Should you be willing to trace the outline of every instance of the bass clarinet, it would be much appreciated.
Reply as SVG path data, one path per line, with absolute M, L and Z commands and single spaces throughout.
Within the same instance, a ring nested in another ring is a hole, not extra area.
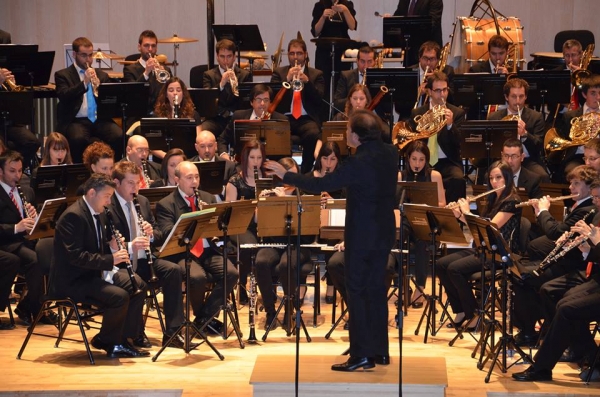
M 122 237 L 120 233 L 115 227 L 111 217 L 111 212 L 108 207 L 104 207 L 105 212 L 107 219 L 108 224 L 111 234 L 115 239 L 117 244 L 118 250 L 124 249 L 127 250 L 127 249 L 123 242 Z M 130 260 L 128 259 L 124 262 L 126 263 L 126 267 L 132 288 L 133 291 L 132 296 L 144 292 L 140 289 L 134 274 L 133 268 Z
M 144 219 L 141 212 L 141 207 L 138 199 L 138 195 L 134 193 L 133 198 L 133 202 L 136 214 L 137 214 L 137 221 L 140 232 L 142 236 L 148 238 L 148 237 L 143 228 Z M 150 247 L 145 249 L 145 253 L 147 258 L 147 262 L 150 270 L 150 282 L 157 282 L 158 278 L 153 267 L 153 260 L 151 252 Z

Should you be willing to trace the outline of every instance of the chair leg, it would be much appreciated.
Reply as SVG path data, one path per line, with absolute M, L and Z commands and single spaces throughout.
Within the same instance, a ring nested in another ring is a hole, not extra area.
M 26 337 L 17 355 L 17 359 L 20 359 L 36 327 L 44 312 L 48 306 L 48 305 L 51 301 L 44 301 L 42 304 L 41 309 L 38 313 L 32 324 L 28 328 L 28 332 Z

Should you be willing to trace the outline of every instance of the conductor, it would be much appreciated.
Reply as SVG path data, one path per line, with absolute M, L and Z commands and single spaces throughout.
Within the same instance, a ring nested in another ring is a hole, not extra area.
M 347 188 L 347 206 L 345 224 L 345 261 L 346 265 L 345 282 L 348 295 L 348 307 L 351 320 L 349 329 L 350 345 L 350 357 L 345 363 L 332 365 L 332 371 L 350 371 L 373 368 L 376 364 L 389 365 L 389 347 L 387 327 L 388 312 L 385 285 L 385 273 L 387 258 L 395 238 L 394 202 L 397 174 L 398 155 L 395 147 L 382 141 L 380 122 L 373 112 L 366 110 L 357 110 L 350 118 L 346 134 L 348 146 L 356 148 L 356 154 L 350 157 L 334 171 L 320 178 L 288 172 L 276 162 L 268 161 L 264 167 L 282 178 L 284 183 L 315 193 Z

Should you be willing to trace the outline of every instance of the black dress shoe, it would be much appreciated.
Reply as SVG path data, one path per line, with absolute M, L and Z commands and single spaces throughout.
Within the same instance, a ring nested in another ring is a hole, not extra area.
M 412 301 L 411 307 L 416 309 L 421 308 L 425 305 L 424 304 L 422 300 L 417 300 L 413 302 Z
M 559 360 L 559 362 L 578 363 L 582 361 L 583 361 L 584 357 L 580 355 L 578 355 L 569 348 L 567 348 L 563 353 Z
M 453 322 L 451 319 L 451 322 L 447 324 L 446 325 L 447 328 L 454 328 L 458 329 L 462 327 L 463 323 L 468 319 L 464 318 L 458 322 Z
M 14 312 L 22 322 L 29 326 L 33 323 L 32 314 L 28 311 L 24 309 L 18 307 L 16 308 L 15 308 Z
M 581 372 L 579 376 L 581 380 L 586 381 L 589 374 L 589 371 L 593 371 L 591 376 L 590 381 L 599 381 L 600 379 L 600 369 L 598 368 L 587 368 Z
M 132 340 L 133 344 L 135 347 L 146 348 L 151 348 L 152 346 L 151 342 L 149 340 L 145 334 L 146 333 L 142 333 L 142 334 Z
M 185 348 L 185 341 L 182 335 L 178 334 L 172 339 L 170 345 L 169 343 L 168 347 L 183 349 Z M 169 340 L 171 336 L 169 335 L 164 335 L 163 338 L 162 342 L 162 346 L 165 346 Z M 197 347 L 201 344 L 197 343 L 190 343 L 190 348 L 192 349 Z
M 211 335 L 219 335 L 222 333 L 223 323 L 216 319 L 200 318 L 196 318 L 194 321 L 198 328 L 200 328 L 206 324 L 203 330 L 204 333 Z
M 552 381 L 552 371 L 544 369 L 542 370 L 537 370 L 531 365 L 526 371 L 520 372 L 512 374 L 513 378 L 518 381 L 526 381 L 530 382 L 535 381 Z
M 42 316 L 39 321 L 39 323 L 51 325 L 57 325 L 59 319 L 58 315 L 54 312 L 50 310 L 47 310 Z
M 345 363 L 332 365 L 331 369 L 335 371 L 350 372 L 354 371 L 361 368 L 365 370 L 375 367 L 375 362 L 373 358 L 363 357 L 359 357 L 351 356 Z
M 523 332 L 519 332 L 519 333 L 515 335 L 514 340 L 515 340 L 515 344 L 520 347 L 526 346 L 527 347 L 531 346 L 532 347 L 536 345 L 539 338 L 539 333 L 529 334 L 523 334 Z
M 11 330 L 15 328 L 15 326 L 9 322 L 2 322 L 0 319 L 0 330 Z
M 91 345 L 95 348 L 99 350 L 107 350 L 111 349 L 114 345 L 106 343 L 97 335 L 96 335 L 92 338 L 91 343 Z
M 131 358 L 146 357 L 150 355 L 150 352 L 146 351 L 141 351 L 136 349 L 132 346 L 124 344 L 117 344 L 119 345 L 114 345 L 110 348 L 106 349 L 107 353 L 107 357 L 112 358 Z
M 390 356 L 388 355 L 375 355 L 374 360 L 377 365 L 389 365 L 390 363 Z

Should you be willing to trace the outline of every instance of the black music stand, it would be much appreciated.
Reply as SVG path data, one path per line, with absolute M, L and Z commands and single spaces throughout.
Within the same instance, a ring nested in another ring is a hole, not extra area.
M 408 66 L 412 65 L 418 61 L 417 54 L 419 46 L 424 42 L 432 38 L 432 18 L 428 16 L 393 16 L 393 17 L 383 17 L 383 36 L 382 41 L 385 48 L 401 48 L 405 49 L 403 66 Z
M 518 121 L 514 120 L 468 120 L 460 124 L 460 132 L 461 136 L 460 140 L 461 154 L 464 158 L 483 158 L 481 150 L 485 146 L 485 157 L 487 160 L 487 169 L 489 169 L 492 158 L 500 158 L 503 145 L 506 140 L 511 138 L 518 139 Z
M 238 65 L 241 65 L 241 51 L 257 51 L 261 52 L 265 51 L 264 43 L 259 30 L 258 25 L 239 25 L 235 24 L 229 25 L 219 25 L 213 24 L 212 26 L 213 32 L 217 41 L 224 39 L 228 39 L 232 41 L 236 44 L 237 51 Z
M 247 140 L 258 140 L 265 148 L 266 156 L 271 159 L 291 156 L 292 151 L 291 142 L 290 124 L 289 121 L 270 120 L 266 121 L 256 120 L 234 120 L 234 143 L 235 153 L 241 153 L 241 149 Z
M 97 115 L 98 119 L 103 119 L 122 118 L 122 135 L 123 153 L 126 153 L 127 135 L 126 136 L 127 126 L 126 118 L 130 117 L 136 120 L 145 116 L 148 111 L 147 107 L 149 95 L 149 83 L 135 82 L 128 82 L 126 83 L 103 83 L 98 87 L 97 108 Z
M 142 118 L 140 122 L 141 133 L 148 141 L 150 147 L 154 150 L 162 150 L 166 152 L 173 148 L 181 148 L 189 159 L 197 154 L 194 145 L 196 134 L 196 123 L 194 119 L 176 118 L 171 119 L 165 118 Z
M 539 105 L 542 111 L 544 120 L 546 119 L 545 106 L 547 103 L 552 104 L 569 103 L 571 98 L 571 72 L 568 70 L 530 70 L 526 71 L 518 71 L 516 76 L 527 81 L 529 85 L 529 89 L 527 95 L 527 101 L 529 105 Z
M 83 183 L 89 179 L 90 175 L 90 171 L 86 168 L 84 164 L 69 164 L 64 166 L 64 183 L 65 195 L 69 204 L 73 201 L 79 196 L 77 192 L 79 188 Z
M 323 143 L 333 142 L 337 143 L 340 150 L 340 154 L 343 156 L 347 156 L 350 152 L 352 150 L 348 148 L 346 137 L 347 121 L 325 121 L 322 125 L 322 137 L 321 139 Z
M 8 126 L 10 121 L 14 124 L 33 125 L 34 116 L 33 103 L 34 94 L 33 91 L 24 91 L 22 92 L 0 92 L 0 114 L 3 124 L 3 129 L 4 143 L 8 145 Z
M 194 163 L 199 171 L 200 179 L 200 189 L 214 195 L 219 195 L 223 193 L 223 183 L 225 175 L 225 167 L 226 163 L 225 161 L 203 162 L 198 161 Z
M 504 104 L 506 100 L 503 92 L 503 88 L 506 82 L 506 75 L 483 73 L 469 73 L 467 74 L 459 74 L 454 76 L 453 81 L 454 90 L 453 97 L 455 105 L 467 108 L 477 107 L 479 120 L 483 119 L 484 109 L 485 105 Z
M 442 241 L 456 243 L 466 243 L 466 240 L 452 210 L 447 208 L 441 208 L 410 204 L 404 204 L 405 218 L 407 220 L 416 239 L 427 241 L 431 241 L 430 249 L 432 269 L 431 295 L 424 294 L 427 303 L 426 304 L 414 335 L 418 335 L 422 323 L 425 318 L 428 319 L 425 328 L 424 343 L 427 343 L 428 334 L 429 330 L 434 337 L 440 328 L 436 328 L 436 302 L 440 299 L 436 294 L 435 276 L 436 264 L 436 253 L 437 241 Z M 444 305 L 440 305 L 444 315 L 450 317 L 448 310 Z
M 36 193 L 36 202 L 41 203 L 47 200 L 62 197 L 66 197 L 69 203 L 73 202 L 77 195 L 77 189 L 90 177 L 90 171 L 82 164 L 65 164 L 63 165 L 55 165 L 38 167 L 32 187 Z
M 202 88 L 188 88 L 188 91 L 191 97 L 197 112 L 201 118 L 212 118 L 218 116 L 218 100 L 220 92 L 219 88 L 210 88 L 206 89 Z
M 67 207 L 67 200 L 64 198 L 58 198 L 45 201 L 42 208 L 39 213 L 35 223 L 32 229 L 26 237 L 28 240 L 34 240 L 54 236 L 54 231 L 56 223 L 61 214 Z
M 291 270 L 292 262 L 291 257 L 292 235 L 296 234 L 313 235 L 319 234 L 320 222 L 320 196 L 306 196 L 302 197 L 303 207 L 303 212 L 307 217 L 303 219 L 305 224 L 301 226 L 299 218 L 303 215 L 293 210 L 298 201 L 296 197 L 285 196 L 281 197 L 260 198 L 258 202 L 257 219 L 257 233 L 259 237 L 286 236 L 288 244 L 287 251 L 288 266 L 287 279 L 287 288 L 289 295 L 284 296 L 276 311 L 273 321 L 268 325 L 262 340 L 266 341 L 268 334 L 274 325 L 281 310 L 285 304 L 287 320 L 287 327 L 286 332 L 287 336 L 292 335 L 292 302 L 295 296 L 297 300 L 297 316 L 295 325 L 297 337 L 299 337 L 299 326 L 303 329 L 308 342 L 311 340 L 301 316 L 299 308 L 299 298 L 294 289 L 292 291 Z M 301 263 L 299 263 L 300 245 L 297 246 L 296 281 L 295 285 L 299 284 Z
M 35 52 L 23 57 L 18 56 L 14 58 L 9 59 L 7 67 L 13 74 L 15 78 L 16 84 L 28 87 L 47 85 L 49 82 L 54 59 L 55 57 L 55 51 L 46 51 L 42 52 Z
M 191 255 L 190 251 L 194 245 L 201 237 L 201 230 L 213 221 L 213 216 L 216 210 L 213 208 L 205 210 L 182 214 L 176 222 L 157 255 L 159 258 L 186 252 L 185 266 L 186 276 L 186 291 L 191 291 L 190 274 L 191 260 Z M 199 346 L 191 343 L 192 338 L 197 335 L 213 350 L 221 361 L 225 358 L 208 339 L 207 335 L 201 331 L 193 321 L 190 321 L 191 303 L 188 295 L 186 302 L 185 320 L 162 347 L 152 359 L 154 363 L 160 355 L 180 333 L 185 328 L 184 340 L 185 339 L 183 350 L 187 353 Z

